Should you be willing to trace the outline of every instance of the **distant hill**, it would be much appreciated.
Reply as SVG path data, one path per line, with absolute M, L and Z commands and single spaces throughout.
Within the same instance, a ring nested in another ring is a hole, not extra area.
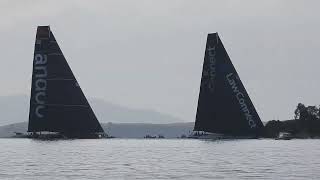
M 135 123 L 102 123 L 104 130 L 110 135 L 121 138 L 143 138 L 146 134 L 153 135 L 162 135 L 168 138 L 174 138 L 179 137 L 184 134 L 187 135 L 192 131 L 194 123 L 192 122 L 188 122 L 186 123 L 179 123 L 161 124 L 157 124 Z M 23 123 L 18 123 L 2 126 L 0 126 L 0 137 L 11 137 L 16 132 L 27 132 L 27 122 L 21 122 Z
M 15 134 L 13 133 L 15 132 L 26 132 L 27 130 L 28 123 L 26 122 L 19 122 L 21 123 L 16 123 L 3 126 L 0 126 L 0 138 L 5 137 L 10 137 Z
M 163 124 L 168 123 L 183 122 L 183 120 L 174 117 L 170 115 L 150 110 L 133 109 L 107 102 L 101 99 L 94 98 L 89 100 L 91 105 L 97 117 L 101 123 L 106 123 L 110 122 L 117 123 L 146 123 Z M 15 96 L 0 96 L 0 126 L 5 125 L 21 122 L 28 121 L 29 101 L 29 97 L 26 95 L 17 95 Z

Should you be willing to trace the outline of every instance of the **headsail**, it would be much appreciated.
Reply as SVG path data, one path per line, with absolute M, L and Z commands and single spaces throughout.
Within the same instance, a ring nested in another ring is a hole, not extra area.
M 29 117 L 28 132 L 40 132 L 38 131 L 60 132 L 68 134 L 83 134 L 104 132 L 73 74 L 51 31 L 49 26 L 39 26 L 37 30 L 34 55 L 32 81 Z
M 261 120 L 254 107 L 245 88 L 242 83 L 220 39 L 217 33 L 208 34 L 204 60 L 198 104 L 194 131 L 201 131 L 234 135 L 259 135 L 263 127 Z

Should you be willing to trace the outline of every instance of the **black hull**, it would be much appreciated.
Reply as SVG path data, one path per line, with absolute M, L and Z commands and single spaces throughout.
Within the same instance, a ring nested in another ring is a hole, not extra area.
M 202 135 L 198 136 L 192 135 L 188 136 L 189 139 L 200 139 L 217 140 L 229 140 L 246 139 L 259 139 L 259 137 L 253 136 L 233 136 L 229 135 L 215 134 L 210 134 L 206 135 Z
M 44 140 L 51 140 L 68 139 L 96 139 L 109 138 L 107 135 L 99 133 L 83 134 L 68 134 L 58 133 L 48 134 L 44 134 L 30 133 L 32 134 L 17 135 L 13 137 L 16 138 L 26 138 Z

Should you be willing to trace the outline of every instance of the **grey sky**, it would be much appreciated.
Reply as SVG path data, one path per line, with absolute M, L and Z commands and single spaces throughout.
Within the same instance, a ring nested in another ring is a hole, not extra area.
M 319 1 L 270 0 L 262 1 L 210 1 L 181 1 L 167 0 L 123 1 L 119 0 L 109 1 L 39 1 L 23 0 L 19 1 L 3 0 L 0 3 L 0 80 L 1 84 L 0 95 L 29 94 L 35 33 L 37 25 L 50 25 L 54 34 L 82 88 L 87 96 L 102 98 L 111 102 L 135 108 L 152 109 L 170 114 L 188 121 L 193 121 L 195 116 L 207 33 L 218 32 L 262 120 L 266 121 L 274 118 L 283 119 L 292 118 L 294 109 L 298 102 L 309 104 L 320 104 L 319 66 L 320 36 Z

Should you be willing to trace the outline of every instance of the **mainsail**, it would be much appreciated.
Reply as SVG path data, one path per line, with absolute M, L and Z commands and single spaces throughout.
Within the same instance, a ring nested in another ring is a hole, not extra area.
M 39 26 L 37 30 L 34 55 L 32 81 L 29 117 L 28 132 L 39 132 L 43 131 L 52 132 L 59 132 L 64 134 L 79 135 L 83 135 L 95 133 L 105 133 L 102 128 L 88 102 L 81 89 L 70 68 L 51 31 L 49 26 Z
M 257 136 L 262 132 L 263 125 L 250 99 L 248 94 L 239 77 L 217 33 L 208 34 L 204 60 L 198 104 L 194 131 L 200 131 L 232 135 Z

